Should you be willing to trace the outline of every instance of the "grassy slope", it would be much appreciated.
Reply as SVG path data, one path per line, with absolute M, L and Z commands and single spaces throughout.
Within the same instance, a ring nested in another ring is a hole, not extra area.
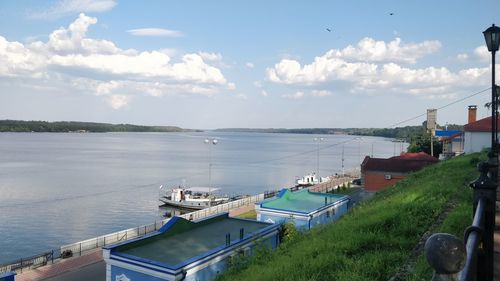
M 472 155 L 451 160 L 427 168 L 410 176 L 395 186 L 379 194 L 372 200 L 356 208 L 335 224 L 314 229 L 281 246 L 277 251 L 256 259 L 244 270 L 230 270 L 219 279 L 224 280 L 387 280 L 394 275 L 404 263 L 424 232 L 432 225 L 450 197 L 459 189 L 463 187 L 477 175 L 475 167 L 479 155 Z M 455 228 L 465 227 L 470 221 L 470 215 L 466 218 L 459 214 L 453 223 Z M 413 280 L 420 280 L 421 276 L 426 276 L 427 270 L 421 259 L 417 268 L 419 273 L 412 276 Z M 468 204 L 464 203 L 458 206 L 466 211 Z

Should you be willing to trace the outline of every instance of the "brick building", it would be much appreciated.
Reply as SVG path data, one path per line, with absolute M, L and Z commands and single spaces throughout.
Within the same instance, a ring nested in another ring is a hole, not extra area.
M 392 157 L 387 159 L 379 158 L 372 158 L 367 155 L 361 165 L 361 179 L 366 191 L 378 191 L 395 184 L 399 181 L 403 179 L 412 172 L 417 171 L 427 166 L 438 162 L 439 160 L 423 152 L 418 153 L 403 153 L 399 156 Z

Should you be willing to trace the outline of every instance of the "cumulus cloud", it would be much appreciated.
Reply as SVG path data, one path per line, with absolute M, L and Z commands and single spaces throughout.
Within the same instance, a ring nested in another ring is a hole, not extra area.
M 54 5 L 42 11 L 36 11 L 29 14 L 29 17 L 36 19 L 55 19 L 66 16 L 76 14 L 83 12 L 97 13 L 104 12 L 110 10 L 117 4 L 115 0 L 61 0 Z
M 355 46 L 350 45 L 341 50 L 332 50 L 327 53 L 327 56 L 341 58 L 354 61 L 383 62 L 391 61 L 393 62 L 416 63 L 417 59 L 437 51 L 441 48 L 441 43 L 435 40 L 431 41 L 426 41 L 419 43 L 402 43 L 401 38 L 395 38 L 394 40 L 387 43 L 383 41 L 377 41 L 371 38 L 364 38 Z
M 269 95 L 267 91 L 263 90 L 262 89 L 261 94 L 262 96 L 267 97 L 269 96 L 267 95 Z
M 357 43 L 357 47 L 349 46 L 341 50 L 331 50 L 320 56 L 315 57 L 310 64 L 301 64 L 298 60 L 290 59 L 283 59 L 273 66 L 266 69 L 266 80 L 279 84 L 314 87 L 320 89 L 324 86 L 334 83 L 341 83 L 349 88 L 351 92 L 361 92 L 381 90 L 393 92 L 413 94 L 422 93 L 435 94 L 439 92 L 443 94 L 455 87 L 480 85 L 486 80 L 488 68 L 474 68 L 453 72 L 445 67 L 435 67 L 413 68 L 401 65 L 401 63 L 414 63 L 418 58 L 436 51 L 442 45 L 436 41 L 425 41 L 421 43 L 409 44 L 403 44 L 399 38 L 387 43 L 366 38 Z M 482 55 L 484 50 L 478 48 L 475 55 Z M 315 96 L 326 95 L 326 93 L 317 92 Z
M 273 67 L 266 70 L 268 79 L 273 82 L 288 84 L 312 84 L 334 80 L 350 80 L 365 76 L 371 76 L 377 72 L 377 65 L 368 63 L 352 63 L 327 55 L 320 57 L 316 57 L 312 64 L 302 66 L 298 61 L 286 59 L 282 60 Z
M 179 31 L 160 28 L 142 28 L 138 29 L 135 29 L 127 30 L 128 33 L 135 36 L 144 36 L 163 37 L 179 37 L 183 36 L 182 32 Z
M 251 68 L 251 69 L 254 68 L 254 64 L 250 62 L 247 62 L 246 65 L 246 67 Z
M 480 46 L 476 48 L 475 48 L 473 52 L 475 57 L 480 60 L 486 62 L 491 60 L 491 54 L 488 50 L 486 46 Z
M 227 81 L 220 70 L 206 61 L 221 59 L 220 54 L 206 53 L 188 53 L 175 60 L 165 50 L 139 51 L 132 49 L 122 49 L 118 47 L 111 41 L 88 38 L 87 33 L 88 29 L 97 22 L 97 18 L 89 17 L 82 13 L 77 19 L 66 28 L 62 27 L 52 32 L 47 42 L 36 41 L 28 44 L 24 44 L 17 42 L 11 42 L 0 36 L 0 77 L 30 77 L 34 79 L 58 79 L 62 81 L 67 81 L 69 87 L 78 87 L 77 83 L 86 83 L 81 89 L 85 89 L 99 96 L 106 96 L 110 105 L 116 109 L 124 108 L 131 100 L 130 96 L 137 94 L 143 94 L 153 96 L 161 96 L 167 94 L 198 94 L 210 96 L 225 89 L 235 89 L 236 85 Z

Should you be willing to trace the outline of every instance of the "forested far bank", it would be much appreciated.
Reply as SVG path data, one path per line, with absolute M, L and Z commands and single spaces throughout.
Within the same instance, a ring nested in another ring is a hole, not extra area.
M 0 120 L 0 132 L 178 132 L 195 131 L 197 130 L 184 129 L 174 126 L 149 126 L 126 124 L 119 124 L 99 123 L 89 122 L 67 121 L 52 122 L 44 121 L 32 121 L 10 120 Z
M 225 132 L 241 132 L 264 133 L 280 133 L 303 134 L 344 134 L 349 135 L 372 136 L 377 136 L 381 137 L 402 139 L 409 142 L 412 136 L 424 134 L 425 130 L 423 126 L 404 126 L 406 127 L 386 128 L 297 128 L 293 129 L 279 128 L 227 128 L 214 130 L 216 131 Z M 454 124 L 446 126 L 448 130 L 463 130 L 463 126 Z M 438 125 L 438 129 L 445 129 L 445 127 Z

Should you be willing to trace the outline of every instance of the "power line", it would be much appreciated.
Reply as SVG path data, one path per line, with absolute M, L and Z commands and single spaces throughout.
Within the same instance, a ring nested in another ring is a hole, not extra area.
M 436 109 L 438 110 L 442 109 L 457 103 L 465 100 L 482 93 L 486 91 L 491 89 L 491 87 L 490 87 L 477 92 L 470 95 L 460 99 L 447 104 Z M 417 116 L 404 120 L 389 126 L 387 127 L 394 127 L 401 124 L 414 120 L 426 115 L 426 113 L 424 113 Z

